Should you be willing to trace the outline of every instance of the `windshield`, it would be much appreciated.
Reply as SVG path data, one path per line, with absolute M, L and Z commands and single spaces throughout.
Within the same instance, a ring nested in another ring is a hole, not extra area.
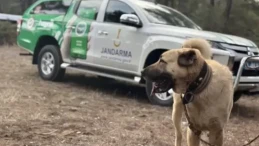
M 177 26 L 181 27 L 185 27 L 195 29 L 201 29 L 200 27 L 188 18 L 179 12 L 171 8 L 161 5 L 150 2 L 143 1 L 141 0 L 136 0 L 138 1 L 134 1 L 138 6 L 144 10 L 144 12 L 148 19 L 151 23 L 160 24 Z

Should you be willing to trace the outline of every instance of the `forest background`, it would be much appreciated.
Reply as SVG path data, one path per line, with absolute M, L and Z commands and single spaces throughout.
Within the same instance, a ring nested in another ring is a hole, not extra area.
M 259 0 L 157 0 L 157 2 L 171 7 L 181 12 L 190 18 L 196 23 L 204 30 L 212 31 L 229 34 L 235 35 L 243 37 L 250 39 L 259 45 Z M 9 1 L 5 0 L 0 0 L 0 13 L 17 14 L 22 15 L 25 10 L 36 0 L 13 0 Z M 9 22 L 0 22 L 0 44 L 12 44 L 16 42 L 16 24 L 12 24 Z

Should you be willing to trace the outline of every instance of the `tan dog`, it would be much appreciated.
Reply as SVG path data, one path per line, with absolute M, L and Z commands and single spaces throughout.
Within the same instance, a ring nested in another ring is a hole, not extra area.
M 200 142 L 199 139 L 201 132 L 205 131 L 209 131 L 209 143 L 219 146 L 223 146 L 223 133 L 224 127 L 228 121 L 233 104 L 233 85 L 232 74 L 228 67 L 221 64 L 211 59 L 212 54 L 210 45 L 206 40 L 200 39 L 189 39 L 183 44 L 183 48 L 169 50 L 161 55 L 159 61 L 149 66 L 143 70 L 142 74 L 144 78 L 153 81 L 155 84 L 153 92 L 158 93 L 168 91 L 171 87 L 174 91 L 174 99 L 172 119 L 174 123 L 176 139 L 175 146 L 181 146 L 182 137 L 181 126 L 181 119 L 184 112 L 184 106 L 183 101 L 185 101 L 186 108 L 191 122 L 198 131 L 199 133 L 198 137 L 189 127 L 187 131 L 187 140 L 188 146 L 199 146 Z M 194 93 L 194 97 L 186 93 L 187 89 L 192 93 Z M 191 89 L 190 85 L 194 85 L 194 89 Z M 182 94 L 186 95 L 182 100 Z

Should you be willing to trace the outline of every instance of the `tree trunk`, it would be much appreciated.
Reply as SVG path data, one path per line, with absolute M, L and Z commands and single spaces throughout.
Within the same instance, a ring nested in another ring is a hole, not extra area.
M 1 5 L 0 6 L 0 13 L 3 13 L 3 6 L 4 0 L 0 0 Z
M 215 4 L 215 0 L 210 0 L 211 7 L 212 5 L 214 8 Z
M 26 9 L 26 4 L 25 0 L 20 0 L 21 6 L 21 10 L 23 13 Z
M 22 11 L 25 11 L 30 5 L 31 7 L 31 3 L 32 4 L 36 1 L 34 0 L 20 0 L 22 9 Z
M 177 7 L 176 6 L 176 0 L 169 0 L 169 6 L 173 8 Z
M 226 31 L 228 25 L 227 24 L 229 20 L 231 12 L 233 1 L 231 0 L 227 0 L 227 2 L 225 12 L 225 17 L 224 30 Z
M 225 12 L 227 20 L 229 19 L 231 13 L 232 5 L 232 0 L 227 0 L 227 3 Z
M 156 0 L 157 2 L 163 5 L 168 6 L 168 1 L 170 0 Z
M 182 13 L 187 14 L 188 14 L 188 0 L 178 0 L 178 8 Z

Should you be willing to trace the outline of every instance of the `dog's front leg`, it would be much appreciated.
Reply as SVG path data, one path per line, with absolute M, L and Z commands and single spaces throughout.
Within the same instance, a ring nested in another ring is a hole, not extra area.
M 217 146 L 223 146 L 223 130 L 221 129 L 218 130 L 214 129 L 216 130 L 211 130 L 209 134 L 209 142 L 214 145 Z
M 187 133 L 187 142 L 188 146 L 199 146 L 200 144 L 200 140 L 199 137 L 200 139 L 200 134 L 198 135 L 196 135 L 188 126 Z
M 172 119 L 174 124 L 175 130 L 175 146 L 181 146 L 182 139 L 181 122 L 183 110 L 183 106 L 181 98 L 181 95 L 174 93 L 173 95 L 174 101 L 173 108 Z

